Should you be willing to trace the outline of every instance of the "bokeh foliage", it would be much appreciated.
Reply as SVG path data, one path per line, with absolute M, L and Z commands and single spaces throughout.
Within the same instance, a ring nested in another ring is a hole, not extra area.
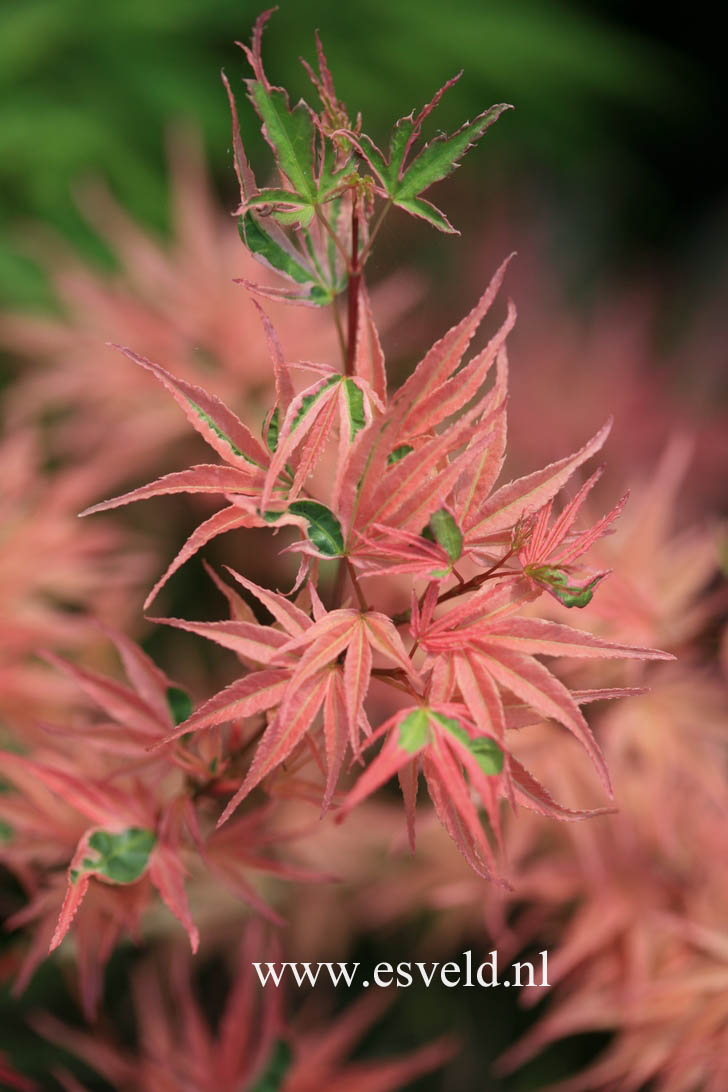
M 361 106 L 372 134 L 381 135 L 397 115 L 423 103 L 444 80 L 463 66 L 467 74 L 442 104 L 441 125 L 455 124 L 495 101 L 512 101 L 518 109 L 490 138 L 490 152 L 475 158 L 468 184 L 475 189 L 496 166 L 499 178 L 534 178 L 540 190 L 556 189 L 569 201 L 585 202 L 612 223 L 637 189 L 659 187 L 634 136 L 634 126 L 663 132 L 689 104 L 679 66 L 668 49 L 602 18 L 589 6 L 528 0 L 452 0 L 445 8 L 435 0 L 370 0 L 346 10 L 335 0 L 298 4 L 287 0 L 271 25 L 266 46 L 271 78 L 292 80 L 295 91 L 306 86 L 297 56 L 313 54 L 312 28 L 320 29 L 344 98 L 352 108 Z M 15 302 L 43 299 L 42 277 L 24 255 L 21 226 L 31 219 L 52 223 L 87 253 L 102 255 L 74 202 L 73 186 L 89 172 L 105 176 L 129 210 L 150 224 L 165 225 L 164 132 L 172 120 L 191 122 L 202 128 L 216 179 L 232 201 L 229 123 L 219 71 L 223 65 L 236 86 L 247 67 L 233 39 L 247 39 L 261 0 L 109 0 L 25 0 L 0 7 L 0 294 Z

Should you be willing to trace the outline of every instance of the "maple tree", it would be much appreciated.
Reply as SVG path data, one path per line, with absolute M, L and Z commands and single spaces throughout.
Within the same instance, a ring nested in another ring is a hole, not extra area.
M 497 486 L 506 453 L 507 335 L 515 319 L 514 306 L 484 348 L 463 365 L 467 349 L 496 298 L 509 262 L 504 262 L 471 312 L 433 346 L 400 389 L 389 393 L 384 360 L 362 272 L 382 221 L 393 206 L 425 219 L 443 232 L 455 229 L 422 194 L 456 168 L 463 154 L 508 107 L 499 104 L 448 138 L 442 135 L 417 149 L 423 125 L 453 80 L 425 107 L 396 123 L 387 159 L 349 116 L 337 93 L 319 40 L 317 73 L 306 67 L 322 102 L 319 112 L 268 82 L 261 54 L 267 11 L 257 21 L 250 47 L 243 46 L 254 73 L 245 85 L 277 164 L 279 185 L 258 189 L 240 138 L 235 100 L 229 84 L 241 237 L 255 258 L 278 271 L 290 286 L 280 290 L 245 282 L 251 292 L 332 309 L 341 335 L 342 366 L 286 360 L 267 316 L 261 314 L 271 348 L 276 398 L 264 420 L 262 441 L 220 400 L 125 347 L 122 352 L 160 381 L 222 462 L 192 466 L 86 510 L 88 514 L 164 494 L 180 492 L 219 494 L 228 502 L 195 530 L 147 598 L 147 607 L 178 567 L 219 534 L 237 528 L 293 526 L 301 537 L 286 548 L 302 556 L 292 592 L 268 592 L 233 572 L 233 577 L 273 614 L 274 624 L 261 624 L 249 612 L 216 624 L 168 620 L 236 651 L 249 672 L 202 705 L 165 737 L 164 744 L 217 726 L 265 716 L 254 755 L 220 822 L 259 784 L 279 792 L 305 755 L 324 773 L 323 808 L 330 807 L 347 754 L 361 763 L 367 746 L 384 735 L 385 745 L 344 800 L 343 814 L 396 772 L 400 777 L 413 845 L 418 774 L 423 771 L 436 811 L 474 868 L 484 876 L 498 873 L 497 858 L 489 839 L 499 840 L 499 803 L 503 798 L 561 818 L 572 817 L 508 751 L 507 733 L 514 723 L 551 717 L 573 734 L 587 751 L 608 794 L 612 791 L 603 757 L 575 696 L 537 656 L 669 658 L 667 653 L 606 641 L 566 625 L 520 616 L 546 589 L 566 606 L 585 607 L 605 572 L 583 579 L 572 566 L 619 514 L 623 501 L 588 532 L 572 529 L 594 475 L 548 528 L 554 499 L 607 438 L 609 423 L 576 452 L 518 480 Z M 410 606 L 392 616 L 377 607 L 375 577 L 397 573 L 414 577 Z M 406 692 L 410 703 L 373 728 L 366 707 L 372 682 Z M 333 591 L 321 579 L 321 563 L 333 559 L 339 567 Z M 341 294 L 346 294 L 346 331 L 337 310 Z
M 104 965 L 122 934 L 138 935 L 141 918 L 161 901 L 181 923 L 195 952 L 201 939 L 187 890 L 212 879 L 263 916 L 281 923 L 275 890 L 259 883 L 260 875 L 315 884 L 332 878 L 301 865 L 288 849 L 292 836 L 267 824 L 279 803 L 303 802 L 341 822 L 396 776 L 404 803 L 404 826 L 413 851 L 421 813 L 434 813 L 474 873 L 507 890 L 510 872 L 503 866 L 504 814 L 522 807 L 549 819 L 576 821 L 614 810 L 609 769 L 584 707 L 645 692 L 597 671 L 574 684 L 573 662 L 671 660 L 673 655 L 565 623 L 564 608 L 577 614 L 609 587 L 610 569 L 582 561 L 620 518 L 627 496 L 589 526 L 580 526 L 602 469 L 581 475 L 609 437 L 609 421 L 576 450 L 524 476 L 505 482 L 509 367 L 506 343 L 517 316 L 510 300 L 485 345 L 468 353 L 495 309 L 511 258 L 504 260 L 471 310 L 430 348 L 400 388 L 391 387 L 364 272 L 377 236 L 390 213 L 411 215 L 448 235 L 456 230 L 428 196 L 509 107 L 497 104 L 454 132 L 425 141 L 423 130 L 454 80 L 448 81 L 425 107 L 396 122 L 386 153 L 380 150 L 339 100 L 320 40 L 316 70 L 305 64 L 321 106 L 295 103 L 266 77 L 261 50 L 268 11 L 258 19 L 246 55 L 253 72 L 245 87 L 275 161 L 276 184 L 259 188 L 245 154 L 232 87 L 223 75 L 232 111 L 234 164 L 240 188 L 238 231 L 250 257 L 267 268 L 265 280 L 237 279 L 253 299 L 271 361 L 271 401 L 259 436 L 217 396 L 127 346 L 118 346 L 130 363 L 155 378 L 213 453 L 212 460 L 172 472 L 85 510 L 84 516 L 181 492 L 224 502 L 195 529 L 145 599 L 147 610 L 179 568 L 225 531 L 257 528 L 298 558 L 298 572 L 287 590 L 266 588 L 235 569 L 209 575 L 227 602 L 230 617 L 212 622 L 172 617 L 149 620 L 213 641 L 238 656 L 241 676 L 194 707 L 185 679 L 174 683 L 130 638 L 106 628 L 125 668 L 127 684 L 49 653 L 45 659 L 76 685 L 87 705 L 72 725 L 45 724 L 31 753 L 3 755 L 3 772 L 12 791 L 0 795 L 0 819 L 14 834 L 1 853 L 29 898 L 9 924 L 37 929 L 18 976 L 22 988 L 46 951 L 58 947 L 69 932 L 75 938 L 84 1012 L 92 1017 L 100 1000 Z M 560 802 L 524 762 L 524 748 L 512 745 L 546 721 L 561 732 L 546 770 L 552 772 L 575 739 L 601 783 L 602 797 L 591 809 Z M 330 312 L 341 356 L 336 363 L 287 358 L 260 300 L 268 299 Z M 218 1047 L 206 1039 L 190 1063 L 209 1070 L 205 1079 L 247 1081 L 266 1053 L 236 1056 L 222 1029 L 222 1073 L 208 1063 Z M 142 1080 L 114 1045 L 96 1056 L 131 1083 Z M 242 976 L 230 1004 L 243 1004 Z M 432 807 L 418 801 L 422 780 Z M 78 1050 L 90 1057 L 88 1040 L 77 1039 Z M 565 659 L 555 671 L 542 660 Z M 438 1049 L 421 1066 L 437 1064 Z

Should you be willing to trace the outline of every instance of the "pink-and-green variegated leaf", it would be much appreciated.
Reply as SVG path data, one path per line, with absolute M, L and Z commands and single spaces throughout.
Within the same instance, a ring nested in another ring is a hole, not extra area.
M 241 285 L 250 293 L 278 303 L 282 301 L 299 306 L 314 307 L 321 306 L 321 302 L 311 297 L 311 288 L 317 279 L 313 269 L 309 270 L 302 264 L 300 254 L 296 252 L 280 229 L 279 240 L 274 240 L 276 224 L 267 220 L 265 233 L 257 223 L 257 234 L 263 238 L 264 245 L 251 245 L 250 228 L 246 232 L 243 226 L 249 218 L 247 217 L 241 223 L 241 234 L 251 255 L 263 265 L 290 280 L 309 285 L 308 289 L 285 289 L 253 282 L 243 277 L 233 278 L 233 283 Z
M 398 183 L 393 197 L 394 203 L 406 207 L 408 203 L 421 200 L 420 195 L 434 183 L 443 179 L 458 167 L 462 157 L 483 135 L 488 128 L 507 110 L 513 108 L 508 104 L 503 103 L 495 105 L 484 111 L 471 122 L 467 122 L 450 135 L 439 134 L 425 145 L 407 165 L 406 156 L 411 147 L 412 133 L 406 147 L 399 171 Z
M 397 774 L 413 758 L 413 752 L 404 748 L 401 744 L 399 736 L 399 728 L 409 715 L 418 710 L 406 709 L 400 711 L 379 727 L 391 733 L 372 762 L 367 766 L 345 798 L 337 817 L 340 821 L 354 808 Z
M 339 410 L 339 462 L 343 461 L 348 451 L 359 433 L 370 425 L 374 419 L 373 404 L 379 413 L 384 412 L 384 405 L 364 380 L 358 377 L 347 377 L 340 382 L 338 406 Z
M 506 617 L 520 610 L 524 604 L 537 598 L 538 594 L 531 589 L 525 579 L 512 579 L 508 578 L 495 584 L 485 584 L 467 600 L 450 609 L 439 618 L 432 621 L 430 612 L 426 618 L 423 612 L 417 632 L 412 630 L 413 635 L 422 642 L 424 646 L 435 651 L 444 650 L 452 646 L 454 651 L 463 645 L 463 629 L 478 626 L 490 627 L 500 618 Z
M 386 450 L 386 441 L 381 434 L 376 433 L 377 425 L 372 425 L 358 433 L 353 443 L 339 462 L 332 494 L 332 506 L 339 517 L 343 531 L 348 537 L 359 505 L 360 483 L 368 471 L 377 450 Z M 382 462 L 382 474 L 387 464 L 387 457 L 385 453 Z
M 461 732 L 459 736 L 446 729 L 440 732 L 440 742 L 449 749 L 458 766 L 462 766 L 467 774 L 470 785 L 470 797 L 476 794 L 485 810 L 493 837 L 498 850 L 502 851 L 502 837 L 499 805 L 503 773 L 485 772 L 478 757 L 477 750 L 477 742 L 491 744 L 494 755 L 497 755 L 500 762 L 505 763 L 505 757 L 501 749 L 496 747 L 491 738 L 484 739 L 472 734 L 460 723 Z M 488 759 L 493 758 L 488 751 Z
M 412 502 L 413 492 L 418 496 L 423 489 L 429 497 L 429 490 L 437 485 L 436 469 L 453 449 L 473 439 L 478 430 L 466 416 L 448 430 L 447 434 L 436 436 L 424 443 L 417 453 L 417 459 L 405 458 L 394 464 L 378 479 L 370 472 L 362 485 L 355 527 L 360 533 L 375 522 L 386 522 L 397 525 L 396 516 L 399 509 Z M 442 505 L 439 499 L 434 504 L 433 511 Z
M 573 525 L 581 508 L 589 493 L 602 476 L 604 467 L 600 465 L 581 487 L 549 528 L 553 504 L 551 499 L 534 518 L 533 527 L 525 545 L 518 554 L 527 563 L 548 558 L 556 547 L 561 544 Z
M 482 136 L 504 111 L 511 108 L 507 103 L 493 106 L 449 135 L 441 133 L 422 147 L 414 158 L 410 157 L 424 121 L 436 107 L 445 91 L 459 79 L 459 74 L 444 85 L 416 117 L 413 112 L 396 123 L 390 142 L 389 157 L 385 156 L 368 136 L 351 130 L 346 130 L 346 136 L 365 160 L 375 176 L 378 192 L 402 209 L 425 219 L 444 232 L 457 233 L 442 212 L 420 195 L 433 184 L 443 179 L 458 167 L 462 157 Z
M 193 426 L 213 449 L 227 462 L 235 466 L 253 464 L 259 467 L 267 467 L 269 460 L 269 455 L 247 427 L 218 399 L 201 388 L 175 377 L 164 368 L 126 347 L 113 345 L 131 360 L 152 373 L 165 388 L 170 392 Z
M 455 486 L 471 464 L 479 460 L 493 445 L 494 435 L 490 428 L 484 423 L 472 427 L 471 438 L 465 433 L 465 449 L 445 466 L 429 481 L 425 479 L 412 489 L 395 512 L 388 515 L 389 520 L 405 528 L 411 529 L 423 526 L 440 509 L 449 502 Z M 449 436 L 450 443 L 456 437 Z
M 481 397 L 440 433 L 428 439 L 419 439 L 416 458 L 403 458 L 391 464 L 389 457 L 382 465 L 382 433 L 378 439 L 359 490 L 355 526 L 360 531 L 376 520 L 414 527 L 423 512 L 427 513 L 425 519 L 441 506 L 467 467 L 491 443 L 491 434 L 502 412 L 502 404 L 494 406 L 492 392 Z M 401 437 L 390 436 L 388 443 L 392 442 Z
M 546 718 L 554 719 L 568 729 L 586 750 L 607 792 L 612 795 L 611 783 L 603 754 L 579 708 L 568 689 L 538 661 L 529 656 L 500 647 L 496 644 L 488 645 L 483 643 L 481 647 L 485 666 L 499 684 Z
M 229 802 L 218 821 L 218 826 L 222 825 L 232 814 L 242 801 L 267 775 L 275 770 L 286 759 L 302 740 L 312 725 L 324 701 L 330 682 L 330 670 L 324 670 L 299 687 L 296 704 L 285 718 L 280 712 L 268 726 L 259 744 L 248 772 L 241 786 Z
M 415 533 L 375 523 L 369 531 L 379 537 L 375 540 L 364 536 L 359 540 L 354 560 L 367 563 L 366 575 L 372 572 L 371 559 L 382 559 L 382 568 L 374 571 L 399 572 L 417 572 L 447 565 L 449 560 L 445 549 L 436 542 Z
M 381 502 L 388 503 L 387 490 L 382 486 L 386 479 L 389 485 L 411 477 L 416 481 L 427 479 L 428 467 L 422 465 L 423 452 L 437 456 L 428 468 L 431 474 L 439 456 L 451 453 L 464 441 L 464 433 L 483 412 L 492 412 L 491 397 L 487 396 L 470 409 L 462 420 L 454 422 L 441 437 L 423 439 L 417 435 L 417 396 L 427 397 L 437 391 L 457 368 L 484 314 L 496 293 L 504 272 L 505 262 L 474 311 L 432 348 L 404 386 L 394 395 L 384 422 L 376 424 L 377 432 L 364 431 L 357 439 L 347 464 L 341 468 L 336 480 L 335 495 L 343 525 L 349 529 L 354 523 L 359 530 L 385 517 Z M 411 447 L 418 451 L 418 459 L 405 458 L 392 462 L 394 452 L 406 453 Z M 390 476 L 399 465 L 401 474 Z M 406 487 L 398 495 L 406 497 Z
M 415 117 L 414 109 L 408 116 L 399 119 L 395 126 L 390 144 L 390 156 L 389 161 L 369 137 L 362 134 L 360 143 L 355 144 L 374 173 L 385 194 L 388 186 L 402 180 L 404 164 L 420 134 L 423 123 L 436 107 L 444 95 L 462 77 L 462 70 L 443 85 Z M 359 137 L 357 133 L 350 133 L 351 138 Z
M 246 157 L 241 137 L 236 102 L 226 74 L 222 70 L 221 78 L 225 88 L 229 103 L 231 113 L 233 156 L 234 166 L 239 185 L 241 207 L 250 196 L 252 196 L 257 192 L 257 185 L 253 174 Z
M 346 163 L 336 162 L 327 145 L 317 156 L 318 144 L 317 138 L 318 118 L 302 99 L 292 108 L 286 91 L 269 83 L 264 71 L 261 53 L 261 35 L 256 28 L 263 26 L 270 13 L 265 13 L 257 22 L 251 49 L 240 43 L 253 69 L 255 78 L 245 80 L 249 97 L 263 124 L 262 133 L 273 152 L 284 184 L 288 184 L 303 205 L 308 207 L 308 214 L 300 220 L 308 224 L 313 214 L 313 207 L 329 198 L 335 190 Z
M 321 414 L 334 403 L 338 392 L 336 388 L 341 377 L 335 374 L 318 380 L 294 398 L 280 426 L 276 450 L 271 459 L 264 485 L 261 501 L 261 507 L 264 511 L 268 508 L 276 481 L 295 451 L 303 442 Z M 333 426 L 333 415 L 328 427 Z
M 571 563 L 584 553 L 601 537 L 606 533 L 611 525 L 621 514 L 629 497 L 629 491 L 624 494 L 613 508 L 590 528 L 577 535 L 571 543 L 565 543 L 562 549 L 555 554 L 553 562 L 558 565 L 566 565 Z
M 467 541 L 474 543 L 496 532 L 512 526 L 520 519 L 542 507 L 564 486 L 576 469 L 601 448 L 609 433 L 612 424 L 611 419 L 579 451 L 536 472 L 506 484 L 496 491 L 477 511 L 473 511 L 465 528 Z
M 267 669 L 250 674 L 235 681 L 209 699 L 161 742 L 168 743 L 188 733 L 206 729 L 238 719 L 243 719 L 265 711 L 279 704 L 283 697 L 290 678 L 290 669 Z
M 675 658 L 672 654 L 658 650 L 616 643 L 594 635 L 559 623 L 533 618 L 512 618 L 502 622 L 496 622 L 486 631 L 482 630 L 482 637 L 490 643 L 494 641 L 501 647 L 531 655 L 562 656 L 584 658 L 619 658 L 661 660 L 671 660 Z
M 343 418 L 345 411 L 340 408 L 341 395 L 343 382 L 337 377 L 333 380 L 324 380 L 328 385 L 329 393 L 322 396 L 318 410 L 312 413 L 311 425 L 302 441 L 297 456 L 298 462 L 288 495 L 289 501 L 294 501 L 299 495 L 307 480 L 322 456 L 327 442 L 333 432 L 336 421 Z
M 116 497 L 96 504 L 82 511 L 80 515 L 85 516 L 119 507 L 131 503 L 167 494 L 183 493 L 240 494 L 251 497 L 259 497 L 263 483 L 263 472 L 252 467 L 243 468 L 212 464 L 202 464 L 183 471 L 170 473 L 148 484 Z

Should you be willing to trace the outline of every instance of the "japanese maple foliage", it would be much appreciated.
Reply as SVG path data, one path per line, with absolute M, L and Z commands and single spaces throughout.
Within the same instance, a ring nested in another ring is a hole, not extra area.
M 710 523 L 673 533 L 682 511 L 690 443 L 678 435 L 655 467 L 640 465 L 641 446 L 667 429 L 667 404 L 654 379 L 641 388 L 624 312 L 609 312 L 587 354 L 557 313 L 529 363 L 513 351 L 516 308 L 502 293 L 516 266 L 508 256 L 399 387 L 380 339 L 411 303 L 407 270 L 369 286 L 366 267 L 386 218 L 407 214 L 447 235 L 456 230 L 430 194 L 509 108 L 499 103 L 446 136 L 434 116 L 453 79 L 376 145 L 339 97 L 319 38 L 315 67 L 303 62 L 320 104 L 295 103 L 267 77 L 262 44 L 269 11 L 254 26 L 245 88 L 275 162 L 276 177 L 254 177 L 239 131 L 235 86 L 222 76 L 232 112 L 238 231 L 222 232 L 196 159 L 175 155 L 175 244 L 161 244 L 139 230 L 97 189 L 85 208 L 119 256 L 125 275 L 103 281 L 74 264 L 57 277 L 67 314 L 48 320 L 0 314 L 0 339 L 35 362 L 8 390 L 5 499 L 7 529 L 0 542 L 4 666 L 0 671 L 0 864 L 10 875 L 8 955 L 0 969 L 21 992 L 48 953 L 78 977 L 80 1006 L 93 1034 L 37 1013 L 32 1027 L 81 1058 L 116 1089 L 397 1090 L 449 1059 L 455 1046 L 443 1038 L 390 1060 L 348 1061 L 351 1049 L 388 1002 L 373 990 L 322 1021 L 321 992 L 291 1007 L 279 990 L 259 990 L 249 964 L 260 959 L 349 959 L 381 929 L 416 929 L 418 956 L 493 945 L 504 959 L 536 945 L 548 948 L 551 991 L 524 989 L 524 1003 L 547 997 L 544 1013 L 500 1059 L 510 1070 L 568 1034 L 609 1029 L 614 1038 L 595 1062 L 558 1086 L 575 1092 L 644 1084 L 689 1092 L 725 1086 L 728 1037 L 725 836 L 725 682 L 711 656 L 727 597 L 719 581 L 720 529 Z M 194 531 L 147 594 L 144 620 L 134 600 L 153 557 L 113 514 L 78 522 L 70 513 L 119 489 L 131 490 L 85 509 L 88 515 L 144 500 L 162 517 L 167 495 L 190 495 Z M 146 947 L 130 975 L 136 1032 L 115 1027 L 116 999 L 104 1013 L 105 966 L 127 938 Z M 215 605 L 194 616 L 179 570 L 225 532 L 237 530 L 238 554 L 206 568 Z M 190 952 L 221 955 L 231 982 L 224 1009 L 195 985 Z M 639 422 L 641 436 L 599 466 L 612 423 L 595 416 L 617 405 L 623 434 Z M 155 634 L 166 673 L 128 635 L 150 625 L 168 628 Z M 0 1084 L 34 1088 L 12 1059 L 0 1051 Z M 55 1081 L 76 1092 L 89 1080 L 56 1067 Z M 99 333 L 120 343 L 100 361 Z
M 497 298 L 508 264 L 504 262 L 473 309 L 432 347 L 400 389 L 388 392 L 385 363 L 363 275 L 376 234 L 392 207 L 420 217 L 444 232 L 455 230 L 423 193 L 457 167 L 461 158 L 507 107 L 495 106 L 451 135 L 419 145 L 423 126 L 453 80 L 419 112 L 397 121 L 387 156 L 378 149 L 338 99 L 320 42 L 317 74 L 308 69 L 322 104 L 318 112 L 302 101 L 292 108 L 286 91 L 270 84 L 262 60 L 262 35 L 269 11 L 256 22 L 251 48 L 243 47 L 254 74 L 245 84 L 279 171 L 277 185 L 260 189 L 246 160 L 230 85 L 241 238 L 254 258 L 279 272 L 288 286 L 278 290 L 244 281 L 250 292 L 331 309 L 340 338 L 341 364 L 286 360 L 265 314 L 261 316 L 270 345 L 276 393 L 259 438 L 219 399 L 127 348 L 121 350 L 160 382 L 220 460 L 176 472 L 87 510 L 92 513 L 166 493 L 218 494 L 227 504 L 198 526 L 147 598 L 147 606 L 175 571 L 215 536 L 236 528 L 292 528 L 299 538 L 285 548 L 302 556 L 292 592 L 270 592 L 232 574 L 274 616 L 272 625 L 244 615 L 220 623 L 169 621 L 234 649 L 248 670 L 180 723 L 156 745 L 256 718 L 259 743 L 219 821 L 224 823 L 251 790 L 312 794 L 318 779 L 323 810 L 332 803 L 348 757 L 364 763 L 370 743 L 385 740 L 344 800 L 341 817 L 395 773 L 399 775 L 412 845 L 419 773 L 423 773 L 435 811 L 473 868 L 483 876 L 497 875 L 501 800 L 564 819 L 588 815 L 561 806 L 509 751 L 508 734 L 543 718 L 553 719 L 582 744 L 608 795 L 612 790 L 602 752 L 580 708 L 583 701 L 615 696 L 615 689 L 575 693 L 536 657 L 666 659 L 667 653 L 612 642 L 566 625 L 534 618 L 534 603 L 547 591 L 567 607 L 585 607 L 607 573 L 576 570 L 574 564 L 620 513 L 623 501 L 588 531 L 574 529 L 593 476 L 553 519 L 553 504 L 577 472 L 605 444 L 609 422 L 577 451 L 519 479 L 498 486 L 506 453 L 507 360 L 505 342 L 516 316 L 512 306 L 486 346 L 465 362 L 466 353 Z M 412 592 L 393 615 L 381 580 L 409 573 Z M 321 563 L 335 561 L 338 574 L 332 586 Z M 346 293 L 346 321 L 339 315 L 339 297 Z
M 197 747 L 182 742 L 150 755 L 149 746 L 171 735 L 174 725 L 192 708 L 188 694 L 173 684 L 137 646 L 121 634 L 110 632 L 129 677 L 130 686 L 50 655 L 50 661 L 68 674 L 97 709 L 72 727 L 45 725 L 44 740 L 28 755 L 2 752 L 3 776 L 14 790 L 0 794 L 0 820 L 14 836 L 0 848 L 1 862 L 16 875 L 30 901 L 6 922 L 9 929 L 32 925 L 35 936 L 20 967 L 15 989 L 23 989 L 47 950 L 57 949 L 70 929 L 76 941 L 82 1004 L 88 1017 L 94 1016 L 102 988 L 104 966 L 122 935 L 140 936 L 142 921 L 158 897 L 185 928 L 193 952 L 199 947 L 199 932 L 189 908 L 186 889 L 188 879 L 199 881 L 201 870 L 258 913 L 280 924 L 282 919 L 256 889 L 250 874 L 263 873 L 305 883 L 330 878 L 275 856 L 275 843 L 286 839 L 268 828 L 266 806 L 248 811 L 223 831 L 215 830 L 215 797 L 229 785 L 228 768 L 247 741 L 236 731 L 209 734 Z
M 359 1040 L 390 1005 L 392 998 L 383 993 L 366 995 L 327 1022 L 284 1018 L 282 990 L 262 990 L 250 964 L 264 955 L 281 955 L 256 924 L 246 930 L 234 968 L 235 976 L 216 1030 L 211 1029 L 195 990 L 189 959 L 177 948 L 162 967 L 150 960 L 138 967 L 133 981 L 133 999 L 138 1033 L 135 1051 L 110 1034 L 103 1037 L 74 1029 L 43 1013 L 33 1020 L 39 1032 L 84 1059 L 119 1092 L 176 1092 L 183 1088 L 201 1092 L 235 1089 L 275 1089 L 279 1092 L 318 1092 L 323 1088 L 346 1092 L 391 1092 L 409 1085 L 414 1079 L 443 1065 L 454 1054 L 456 1043 L 444 1037 L 400 1057 L 361 1061 L 347 1058 Z M 84 1086 L 67 1071 L 58 1071 L 56 1075 L 67 1092 L 83 1092 Z M 35 1086 L 20 1083 L 10 1086 L 29 1089 Z

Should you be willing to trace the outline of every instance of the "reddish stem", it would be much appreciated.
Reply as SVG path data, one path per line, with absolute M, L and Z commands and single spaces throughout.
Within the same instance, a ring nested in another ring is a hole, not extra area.
M 352 208 L 352 243 L 351 262 L 348 280 L 348 329 L 346 371 L 347 376 L 353 376 L 357 337 L 359 304 L 359 289 L 361 277 L 361 268 L 359 262 L 359 221 L 356 198 L 354 198 Z
M 464 582 L 438 597 L 437 603 L 439 604 L 478 588 L 486 581 L 496 576 L 504 575 L 497 571 L 517 551 L 513 547 L 487 571 L 472 578 L 471 580 Z

